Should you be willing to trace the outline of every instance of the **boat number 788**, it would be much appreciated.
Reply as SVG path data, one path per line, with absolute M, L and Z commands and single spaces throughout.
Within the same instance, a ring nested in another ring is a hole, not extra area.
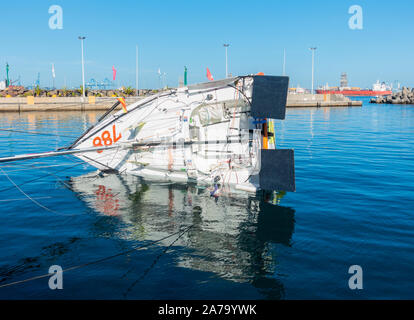
M 122 136 L 120 132 L 118 136 L 117 136 L 116 132 L 116 128 L 114 124 L 112 127 L 112 136 L 110 131 L 106 130 L 102 132 L 100 138 L 99 136 L 94 138 L 93 141 L 93 145 L 94 147 L 98 147 L 109 146 L 116 142 L 120 140 Z M 102 150 L 96 152 L 101 153 L 104 151 Z

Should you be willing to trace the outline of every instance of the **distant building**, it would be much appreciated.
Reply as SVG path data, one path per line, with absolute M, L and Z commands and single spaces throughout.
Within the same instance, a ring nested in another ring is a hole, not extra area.
M 5 81 L 0 81 L 0 90 L 5 90 L 6 88 L 6 81 L 4 80 Z
M 342 73 L 341 75 L 340 86 L 341 87 L 343 88 L 348 87 L 348 82 L 347 75 L 346 73 Z

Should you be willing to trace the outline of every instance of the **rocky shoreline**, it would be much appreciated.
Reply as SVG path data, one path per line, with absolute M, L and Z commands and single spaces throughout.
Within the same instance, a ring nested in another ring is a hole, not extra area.
M 30 90 L 22 86 L 10 86 L 4 90 L 0 90 L 0 97 L 25 97 L 29 96 L 40 97 L 82 97 L 82 89 L 64 89 L 46 90 L 39 88 L 32 89 Z M 114 90 L 91 90 L 87 89 L 85 93 L 86 96 L 105 97 L 132 96 L 136 96 L 135 88 L 127 87 L 123 87 L 122 89 Z M 143 96 L 151 94 L 158 92 L 158 90 L 140 89 L 139 92 L 139 96 Z
M 383 104 L 414 104 L 414 88 L 411 89 L 407 87 L 403 87 L 401 91 L 391 95 L 387 96 L 381 96 L 370 100 L 370 103 Z

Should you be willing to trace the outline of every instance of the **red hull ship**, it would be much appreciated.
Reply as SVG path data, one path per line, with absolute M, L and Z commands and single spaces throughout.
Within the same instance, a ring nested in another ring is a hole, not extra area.
M 328 87 L 328 85 L 325 86 L 316 90 L 316 94 L 341 94 L 345 96 L 377 96 L 392 95 L 392 89 L 384 83 L 377 82 L 373 84 L 372 89 L 363 89 L 355 87 L 349 87 L 348 84 L 347 74 L 342 72 L 341 77 L 340 87 Z
M 391 95 L 393 91 L 389 90 L 387 90 L 381 91 L 383 90 L 378 91 L 368 90 L 345 90 L 347 89 L 341 90 L 327 90 L 319 89 L 315 91 L 318 94 L 341 94 L 345 96 L 374 96 Z

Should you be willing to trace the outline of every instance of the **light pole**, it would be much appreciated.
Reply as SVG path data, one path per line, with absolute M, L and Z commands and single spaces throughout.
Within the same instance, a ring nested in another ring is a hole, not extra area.
M 310 47 L 312 48 L 308 48 L 312 51 L 312 85 L 311 94 L 315 93 L 314 92 L 314 56 L 315 50 L 318 48 L 314 47 Z
M 284 49 L 283 64 L 283 76 L 287 75 L 286 74 L 286 50 Z
M 81 36 L 79 36 L 78 39 L 81 40 L 81 44 L 82 60 L 82 96 L 83 102 L 85 99 L 85 83 L 84 66 L 84 57 L 83 40 L 87 37 Z
M 225 78 L 229 77 L 228 76 L 228 48 L 230 44 L 223 44 L 224 48 L 225 46 L 226 62 L 226 74 Z
M 138 83 L 138 45 L 136 45 L 136 96 L 140 95 L 139 94 Z

